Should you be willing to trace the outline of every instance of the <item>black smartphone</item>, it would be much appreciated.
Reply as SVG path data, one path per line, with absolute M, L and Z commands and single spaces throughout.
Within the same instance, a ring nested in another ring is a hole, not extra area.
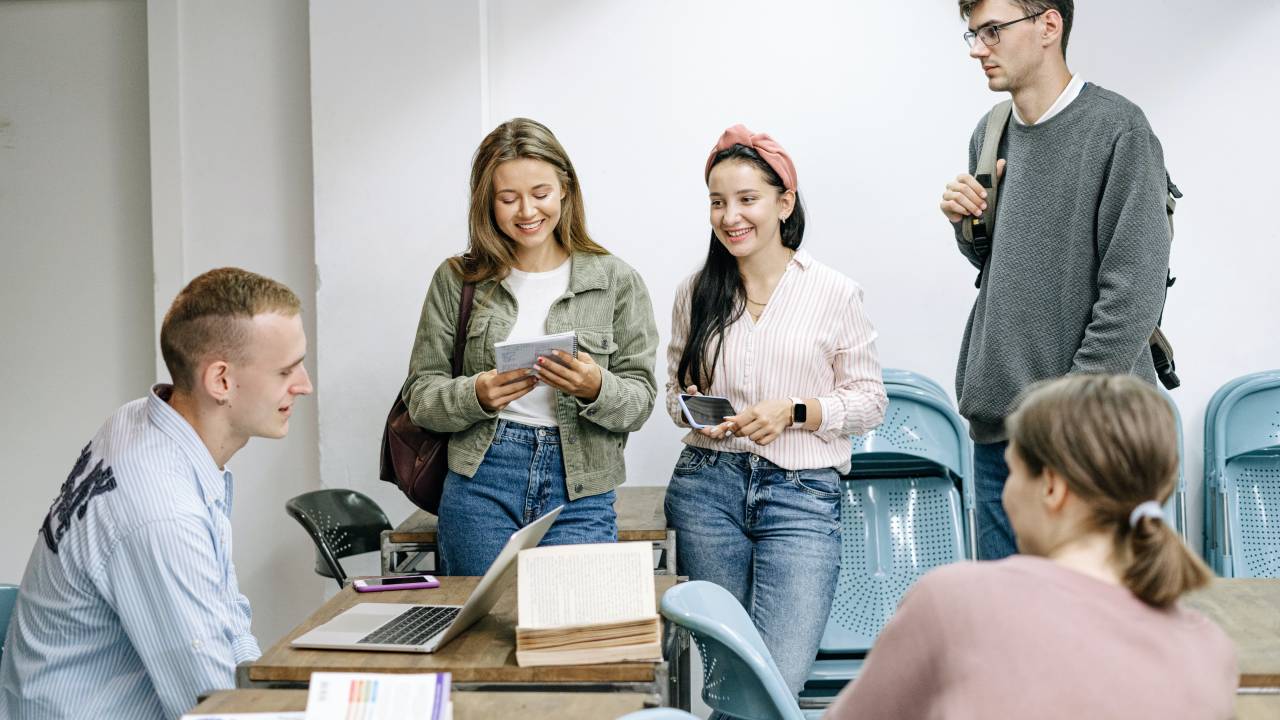
M 679 401 L 684 414 L 690 425 L 695 428 L 713 427 L 722 423 L 725 417 L 736 415 L 736 411 L 727 398 L 715 396 L 679 394 Z

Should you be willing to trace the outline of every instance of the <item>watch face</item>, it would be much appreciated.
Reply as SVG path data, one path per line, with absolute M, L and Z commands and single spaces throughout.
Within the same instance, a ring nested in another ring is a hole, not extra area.
M 804 423 L 807 419 L 807 406 L 803 403 L 798 403 L 794 405 L 793 416 L 794 423 Z

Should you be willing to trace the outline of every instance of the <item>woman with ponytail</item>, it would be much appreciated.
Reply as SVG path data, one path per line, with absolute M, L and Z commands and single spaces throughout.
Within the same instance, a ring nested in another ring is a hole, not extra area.
M 861 288 L 846 276 L 822 264 L 800 247 L 805 231 L 804 211 L 798 194 L 796 169 L 787 153 L 771 138 L 737 125 L 726 130 L 707 158 L 704 173 L 709 192 L 711 235 L 706 264 L 679 287 L 673 309 L 672 338 L 668 350 L 667 408 L 675 423 L 687 427 L 677 396 L 698 393 L 728 398 L 738 413 L 716 425 L 687 433 L 667 491 L 665 517 L 678 534 L 677 557 L 680 574 L 717 583 L 732 592 L 750 614 L 792 692 L 798 692 L 813 661 L 829 613 L 839 569 L 840 542 L 838 473 L 850 467 L 851 434 L 862 434 L 880 424 L 887 402 L 874 342 L 876 334 L 863 309 Z
M 1232 717 L 1237 675 L 1234 649 L 1223 631 L 1202 615 L 1178 604 L 1178 597 L 1211 581 L 1211 573 L 1165 522 L 1161 506 L 1175 488 L 1178 461 L 1175 419 L 1169 403 L 1151 386 L 1132 376 L 1074 375 L 1031 388 L 1006 422 L 1010 441 L 1006 456 L 1011 472 L 1002 497 L 1022 554 L 998 561 L 950 565 L 929 573 L 910 590 L 877 641 L 858 680 L 842 692 L 826 718 L 924 718 L 1013 717 L 1058 718 L 1170 718 L 1223 719 Z

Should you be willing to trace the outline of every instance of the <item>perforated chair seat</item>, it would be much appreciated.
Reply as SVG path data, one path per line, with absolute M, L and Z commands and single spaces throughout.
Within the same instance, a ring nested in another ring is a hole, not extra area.
M 1205 556 L 1213 570 L 1226 577 L 1280 577 L 1280 451 L 1280 372 L 1268 371 L 1239 378 L 1224 385 L 1210 402 L 1210 416 L 1206 417 L 1205 444 Z
M 1229 501 L 1236 521 L 1232 523 L 1234 534 L 1239 540 L 1232 554 L 1235 560 L 1232 574 L 1237 577 L 1280 578 L 1280 507 L 1280 449 L 1234 458 L 1226 463 L 1223 487 L 1229 490 Z
M 936 567 L 964 559 L 960 496 L 951 480 L 941 477 L 844 481 L 841 488 L 841 568 L 832 609 L 820 646 L 820 653 L 860 653 L 868 651 L 884 625 L 889 621 L 906 591 L 921 575 Z

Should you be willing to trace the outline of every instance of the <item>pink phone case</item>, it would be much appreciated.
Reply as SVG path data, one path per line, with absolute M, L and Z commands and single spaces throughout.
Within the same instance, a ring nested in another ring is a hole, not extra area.
M 392 576 L 384 578 L 370 578 L 366 580 L 405 580 L 410 582 L 396 582 L 392 584 L 372 585 L 367 585 L 365 580 L 355 580 L 353 584 L 357 592 L 371 592 L 395 590 L 426 589 L 439 587 L 440 583 L 435 577 L 428 575 L 420 575 L 416 576 Z

